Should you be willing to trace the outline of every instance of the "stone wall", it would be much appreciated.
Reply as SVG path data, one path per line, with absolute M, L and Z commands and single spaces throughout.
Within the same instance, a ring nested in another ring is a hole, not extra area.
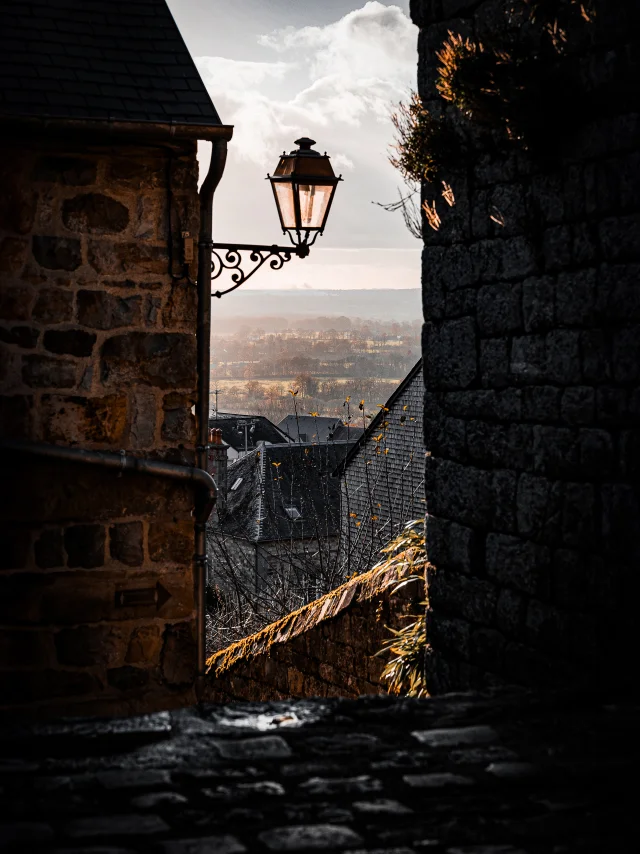
M 438 231 L 426 226 L 423 260 L 426 447 L 432 452 L 426 463 L 428 582 L 429 691 L 434 692 L 507 681 L 537 685 L 585 680 L 598 684 L 630 685 L 632 671 L 627 662 L 634 645 L 635 576 L 639 562 L 640 358 L 640 120 L 630 82 L 638 75 L 638 3 L 631 0 L 613 4 L 597 2 L 595 22 L 578 21 L 565 46 L 565 71 L 579 81 L 571 97 L 587 103 L 567 139 L 554 138 L 558 115 L 547 116 L 547 161 L 514 146 L 504 153 L 481 151 L 471 129 L 472 155 L 464 169 L 448 177 L 456 202 L 450 210 L 436 187 L 425 185 L 425 197 L 436 200 L 443 221 Z M 449 30 L 482 40 L 493 38 L 504 22 L 505 4 L 488 0 L 413 0 L 412 15 L 419 28 L 419 88 L 424 103 L 436 112 L 445 106 L 435 87 L 438 51 Z
M 340 696 L 345 697 L 386 693 L 385 685 L 379 680 L 386 661 L 376 655 L 390 635 L 387 626 L 397 629 L 407 624 L 406 616 L 419 613 L 419 602 L 423 597 L 422 585 L 413 582 L 394 592 L 394 588 L 401 577 L 396 569 L 389 569 L 382 573 L 374 569 L 347 582 L 329 594 L 271 625 L 256 634 L 214 654 L 208 661 L 209 669 L 203 700 L 215 702 L 238 700 L 264 701 L 291 698 Z
M 1 435 L 87 449 L 105 449 L 193 465 L 195 437 L 196 338 L 196 287 L 183 273 L 181 231 L 197 238 L 199 218 L 195 145 L 179 148 L 90 147 L 74 150 L 25 146 L 1 151 L 0 262 Z M 0 587 L 0 706 L 35 709 L 40 714 L 81 711 L 122 712 L 169 706 L 194 699 L 193 490 L 168 480 L 2 453 L 2 531 Z

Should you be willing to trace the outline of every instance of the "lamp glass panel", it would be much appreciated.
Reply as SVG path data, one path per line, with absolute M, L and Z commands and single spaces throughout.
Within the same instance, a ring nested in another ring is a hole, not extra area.
M 301 220 L 301 228 L 321 229 L 323 226 L 328 204 L 330 199 L 333 187 L 329 185 L 307 184 L 299 184 L 298 188 L 300 204 Z
M 275 191 L 278 204 L 284 227 L 288 229 L 296 229 L 296 224 L 293 189 L 291 183 L 285 182 L 274 182 Z

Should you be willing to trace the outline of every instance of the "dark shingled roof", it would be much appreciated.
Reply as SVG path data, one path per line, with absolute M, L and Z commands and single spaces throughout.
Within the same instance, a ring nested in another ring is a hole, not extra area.
M 247 450 L 252 450 L 261 442 L 266 442 L 272 444 L 280 444 L 288 442 L 289 437 L 264 416 L 259 416 L 225 413 L 219 412 L 216 418 L 209 418 L 209 427 L 221 429 L 223 441 L 239 453 L 244 451 L 245 434 L 243 424 L 250 424 L 247 430 Z
M 0 5 L 0 116 L 147 122 L 211 126 L 221 122 L 171 14 L 164 0 L 1 0 Z
M 256 543 L 283 539 L 334 536 L 339 531 L 340 483 L 330 475 L 350 446 L 346 441 L 312 445 L 303 443 L 263 446 L 230 465 L 228 471 L 228 483 L 231 487 L 239 481 L 237 488 L 228 490 L 225 515 L 220 517 L 222 529 L 227 534 L 246 537 Z M 295 519 L 288 514 L 286 508 L 295 508 L 299 514 Z
M 304 415 L 288 415 L 278 423 L 278 428 L 286 433 L 294 440 L 313 443 L 340 440 L 355 441 L 364 432 L 363 428 L 343 424 L 341 418 L 335 417 Z

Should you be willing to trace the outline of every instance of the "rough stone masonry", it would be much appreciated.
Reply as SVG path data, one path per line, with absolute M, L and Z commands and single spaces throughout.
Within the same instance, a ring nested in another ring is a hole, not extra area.
M 1 365 L 0 432 L 3 438 L 23 438 L 89 449 L 123 450 L 142 456 L 193 465 L 196 368 L 196 288 L 182 273 L 180 231 L 197 235 L 199 222 L 195 145 L 164 147 L 100 146 L 68 148 L 34 144 L 2 149 L 0 215 L 0 337 Z M 3 708 L 125 713 L 193 701 L 194 639 L 192 491 L 165 479 L 126 474 L 5 455 L 3 465 L 0 597 L 0 652 Z M 126 600 L 126 590 L 147 590 L 149 597 Z
M 640 558 L 638 477 L 640 462 L 640 119 L 631 81 L 639 79 L 638 3 L 596 3 L 594 23 L 580 22 L 565 48 L 567 66 L 580 82 L 574 96 L 586 95 L 587 109 L 566 147 L 558 140 L 555 153 L 544 163 L 516 148 L 506 154 L 475 154 L 466 168 L 450 178 L 456 206 L 444 210 L 439 231 L 426 226 L 423 258 L 425 414 L 427 525 L 429 679 L 430 692 L 509 681 L 539 686 L 591 679 L 593 685 L 631 683 L 633 669 L 627 666 L 634 644 L 635 581 Z M 436 111 L 444 105 L 435 88 L 438 52 L 449 31 L 482 40 L 491 39 L 504 24 L 506 4 L 492 0 L 413 0 L 410 8 L 419 33 L 419 90 L 425 106 Z M 425 186 L 425 196 L 431 198 L 435 188 Z

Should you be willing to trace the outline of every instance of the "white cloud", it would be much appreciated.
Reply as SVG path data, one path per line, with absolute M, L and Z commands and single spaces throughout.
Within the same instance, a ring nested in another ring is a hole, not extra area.
M 368 147 L 387 145 L 391 137 L 389 114 L 394 103 L 406 95 L 415 78 L 416 56 L 416 29 L 400 8 L 372 0 L 333 23 L 322 27 L 285 28 L 260 37 L 258 42 L 277 53 L 279 60 L 272 62 L 237 61 L 218 57 L 200 57 L 196 60 L 203 78 L 224 121 L 236 125 L 229 157 L 254 162 L 262 167 L 270 166 L 283 146 L 291 148 L 291 140 L 301 133 L 326 138 L 326 129 L 331 124 L 331 147 L 353 164 L 357 164 L 362 140 L 353 137 L 353 129 L 367 127 Z M 370 124 L 381 126 L 372 136 Z

